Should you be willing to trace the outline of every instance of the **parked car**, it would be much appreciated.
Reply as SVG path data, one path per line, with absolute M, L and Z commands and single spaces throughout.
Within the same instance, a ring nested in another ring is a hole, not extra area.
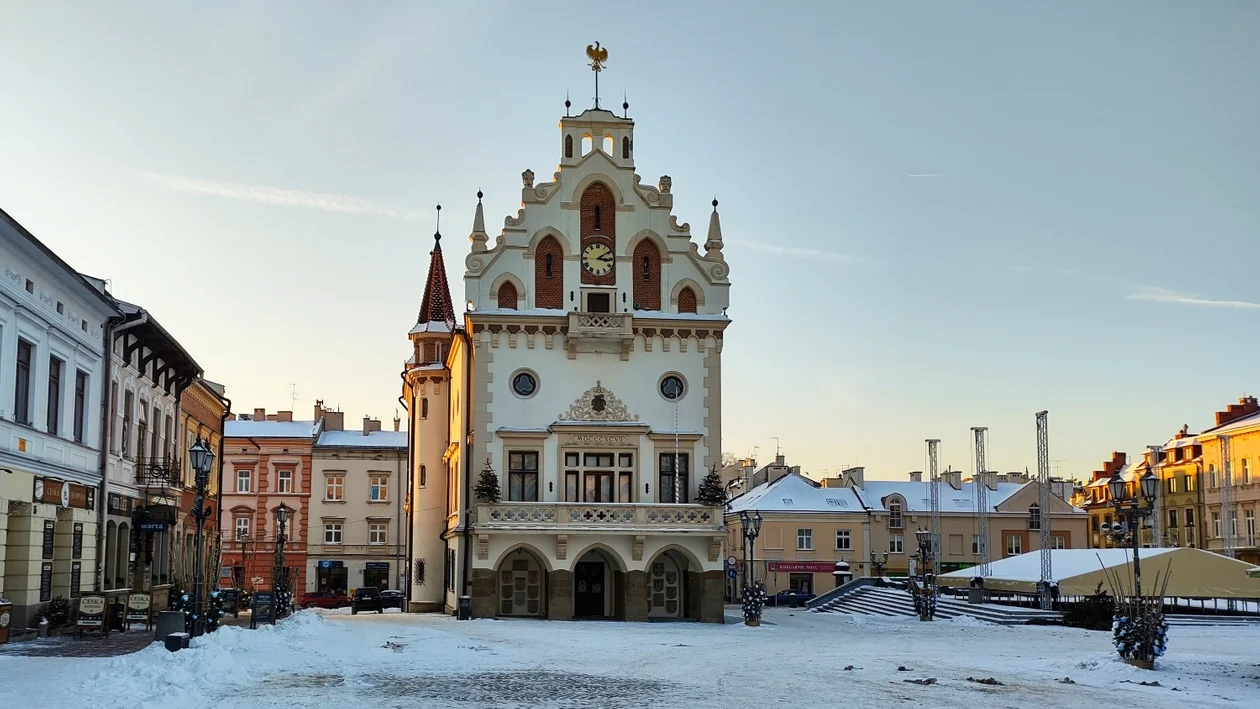
M 799 590 L 785 590 L 780 592 L 773 597 L 775 607 L 782 607 L 786 606 L 795 608 L 802 606 L 808 601 L 814 598 L 815 594 Z
M 304 594 L 301 599 L 298 605 L 302 608 L 317 608 L 333 609 L 342 608 L 351 605 L 352 601 L 350 597 L 337 591 L 316 591 Z
M 383 590 L 380 595 L 383 608 L 397 608 L 401 610 L 403 606 L 403 593 L 398 590 Z
M 373 610 L 379 613 L 383 613 L 384 608 L 382 603 L 381 592 L 375 587 L 362 587 L 355 590 L 351 606 L 353 615 L 361 611 L 369 611 Z

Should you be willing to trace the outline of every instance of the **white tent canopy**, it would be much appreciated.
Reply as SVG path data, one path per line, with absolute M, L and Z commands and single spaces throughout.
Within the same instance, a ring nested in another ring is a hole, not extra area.
M 1217 598 L 1260 598 L 1260 579 L 1247 576 L 1250 564 L 1196 548 L 1152 548 L 1140 550 L 1143 595 L 1155 595 L 1167 576 L 1166 596 Z M 1106 592 L 1113 593 L 1107 577 L 1120 578 L 1121 593 L 1131 594 L 1133 581 L 1132 549 L 1063 549 L 1052 551 L 1052 581 L 1058 584 L 1061 595 L 1085 595 L 1094 593 L 1100 583 Z M 985 589 L 1034 594 L 1041 579 L 1040 552 L 1030 552 L 990 563 L 991 574 L 983 580 Z M 968 587 L 976 575 L 975 569 L 965 569 L 938 576 L 938 584 L 951 587 Z

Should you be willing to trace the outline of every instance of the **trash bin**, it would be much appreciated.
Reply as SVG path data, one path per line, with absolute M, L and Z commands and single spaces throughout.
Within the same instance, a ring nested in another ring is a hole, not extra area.
M 113 601 L 108 607 L 108 626 L 110 631 L 125 631 L 124 622 L 125 609 L 124 596 L 113 596 Z
M 8 643 L 11 622 L 12 618 L 12 603 L 0 603 L 0 644 Z
M 471 596 L 459 596 L 457 606 L 457 620 L 469 620 L 471 617 Z

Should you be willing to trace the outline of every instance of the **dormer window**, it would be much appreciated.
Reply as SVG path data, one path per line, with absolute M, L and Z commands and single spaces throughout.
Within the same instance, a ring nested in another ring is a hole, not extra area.
M 903 527 L 903 506 L 901 500 L 893 500 L 888 503 L 889 520 L 888 527 L 894 529 L 899 529 Z

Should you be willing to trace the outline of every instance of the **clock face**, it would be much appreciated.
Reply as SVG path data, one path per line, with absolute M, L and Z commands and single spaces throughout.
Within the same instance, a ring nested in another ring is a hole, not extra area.
M 614 255 L 612 251 L 605 243 L 592 243 L 583 250 L 582 257 L 582 263 L 584 268 L 593 275 L 600 276 L 610 273 L 614 263 Z

